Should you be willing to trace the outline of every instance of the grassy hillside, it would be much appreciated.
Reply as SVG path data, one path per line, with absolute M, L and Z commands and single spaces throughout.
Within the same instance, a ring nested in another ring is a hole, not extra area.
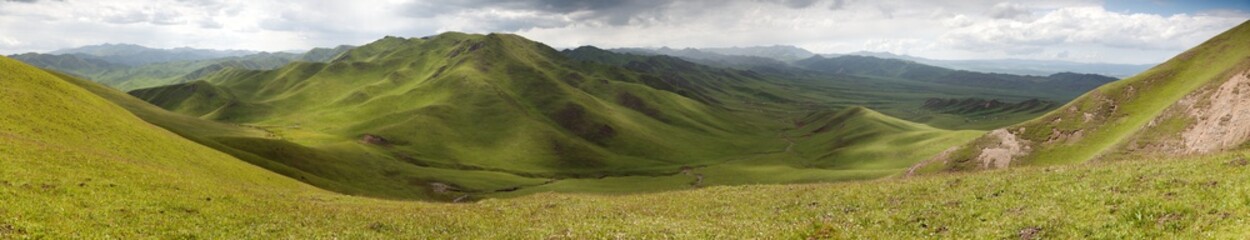
M 766 238 L 909 238 L 932 237 L 955 238 L 1228 238 L 1250 234 L 1243 217 L 1249 215 L 1250 169 L 1242 153 L 1178 161 L 1138 161 L 1041 168 L 1027 168 L 976 174 L 957 174 L 851 183 L 771 186 L 712 187 L 690 191 L 632 195 L 540 194 L 518 198 L 462 204 L 387 201 L 340 195 L 319 190 L 250 165 L 146 123 L 117 106 L 58 77 L 2 57 L 0 68 L 9 79 L 0 82 L 0 108 L 0 157 L 7 167 L 0 170 L 0 238 L 391 238 L 419 236 L 425 238 L 699 238 L 753 237 Z
M 1065 102 L 1092 88 L 1113 80 L 1109 77 L 1089 74 L 1062 73 L 1043 77 L 957 71 L 900 60 L 857 56 L 847 56 L 835 58 L 813 57 L 793 64 L 757 57 L 723 55 L 691 49 L 676 50 L 668 49 L 614 49 L 618 54 L 586 46 L 564 52 L 572 58 L 632 68 L 628 63 L 656 55 L 668 55 L 706 65 L 739 69 L 764 79 L 776 79 L 782 88 L 758 87 L 761 92 L 778 96 L 797 97 L 795 103 L 803 105 L 819 105 L 835 109 L 863 106 L 906 120 L 946 129 L 966 129 L 989 130 L 1029 120 L 1055 108 L 1058 104 L 1049 104 L 1036 111 L 986 111 L 964 112 L 935 111 L 924 106 L 932 98 L 989 98 L 1001 101 L 1020 102 L 1035 100 Z
M 999 89 L 1009 89 L 1025 92 L 1033 92 L 1047 95 L 1054 100 L 1066 100 L 1077 96 L 1086 91 L 1115 80 L 1114 78 L 1090 74 L 1059 73 L 1047 77 L 990 73 L 986 73 L 949 69 L 927 65 L 905 60 L 893 59 L 885 59 L 867 56 L 848 55 L 831 58 L 816 56 L 795 62 L 796 65 L 812 70 L 830 73 L 885 78 L 894 78 L 926 82 L 940 83 L 948 85 L 965 86 Z
M 1006 128 L 998 135 L 991 134 L 956 150 L 951 155 L 937 160 L 946 163 L 944 169 L 956 170 L 977 168 L 991 162 L 1013 165 L 1049 165 L 1086 162 L 1095 159 L 1121 158 L 1123 153 L 1141 151 L 1136 154 L 1146 155 L 1157 154 L 1180 155 L 1209 152 L 1188 151 L 1195 146 L 1178 145 L 1183 143 L 1170 141 L 1225 141 L 1230 143 L 1210 143 L 1205 145 L 1219 145 L 1223 151 L 1239 148 L 1247 139 L 1234 131 L 1237 124 L 1227 121 L 1244 113 L 1211 116 L 1198 113 L 1212 111 L 1213 101 L 1221 101 L 1220 109 L 1232 109 L 1243 96 L 1231 93 L 1237 92 L 1237 82 L 1228 87 L 1220 88 L 1239 76 L 1244 76 L 1250 65 L 1250 23 L 1243 23 L 1139 75 L 1103 86 L 1046 115 L 1030 121 Z M 1184 135 L 1199 126 L 1221 133 L 1197 137 Z M 1230 94 L 1217 96 L 1212 94 L 1221 89 L 1229 90 Z M 1221 119 L 1211 125 L 1198 125 L 1209 120 Z
M 620 65 L 575 60 L 544 45 L 511 35 L 475 35 L 448 33 L 433 37 L 409 39 L 390 37 L 353 49 L 329 63 L 296 63 L 271 71 L 230 69 L 205 77 L 204 81 L 138 90 L 129 93 L 163 108 L 205 119 L 263 129 L 269 137 L 204 136 L 222 146 L 264 159 L 260 161 L 298 170 L 347 187 L 326 187 L 373 196 L 443 200 L 512 196 L 545 191 L 593 192 L 600 191 L 631 192 L 687 189 L 693 186 L 831 181 L 876 178 L 898 173 L 907 165 L 974 136 L 975 132 L 953 132 L 910 124 L 908 128 L 876 130 L 900 125 L 903 121 L 867 110 L 843 119 L 865 127 L 831 132 L 803 132 L 801 136 L 788 136 L 797 126 L 789 120 L 807 116 L 808 121 L 823 121 L 831 115 L 805 116 L 810 111 L 831 112 L 839 108 L 809 102 L 832 97 L 778 80 L 761 77 L 751 72 L 707 67 L 668 57 L 628 56 L 602 51 Z M 871 135 L 876 141 L 832 144 L 824 134 Z M 905 154 L 893 154 L 890 147 L 917 146 L 939 146 Z M 874 165 L 841 164 L 846 161 L 891 163 Z M 799 155 L 790 150 L 800 148 L 806 151 Z

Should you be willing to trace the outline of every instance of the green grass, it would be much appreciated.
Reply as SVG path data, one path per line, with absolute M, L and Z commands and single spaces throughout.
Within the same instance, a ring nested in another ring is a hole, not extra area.
M 948 131 L 910 123 L 850 105 L 855 102 L 821 103 L 841 99 L 844 91 L 822 92 L 829 86 L 814 80 L 788 81 L 744 71 L 713 68 L 666 57 L 604 55 L 623 59 L 623 66 L 577 61 L 542 44 L 507 34 L 476 35 L 449 33 L 424 39 L 385 38 L 349 51 L 330 63 L 296 63 L 270 71 L 226 69 L 196 82 L 131 91 L 132 95 L 169 110 L 208 120 L 264 129 L 267 137 L 200 134 L 184 125 L 162 124 L 194 138 L 203 138 L 232 155 L 316 185 L 340 192 L 390 198 L 448 200 L 467 194 L 475 198 L 512 196 L 540 191 L 630 192 L 684 189 L 690 186 L 671 177 L 684 167 L 696 167 L 709 178 L 705 185 L 762 183 L 793 183 L 866 179 L 891 175 L 937 151 L 970 139 L 977 131 Z M 817 122 L 834 116 L 806 116 L 808 112 L 830 112 L 841 109 L 856 109 L 864 113 L 842 119 L 860 127 L 824 133 L 800 132 L 788 119 L 808 117 Z M 833 145 L 830 135 L 868 135 L 871 141 Z M 439 195 L 426 190 L 433 184 L 450 184 L 459 190 Z M 360 143 L 362 135 L 382 136 L 388 143 L 379 145 Z M 619 179 L 647 179 L 648 184 L 633 184 Z M 919 147 L 917 151 L 897 152 L 895 148 Z M 751 180 L 728 180 L 739 176 L 752 176 Z
M 0 162 L 0 203 L 0 238 L 610 238 L 1017 238 L 1028 228 L 1047 238 L 1234 238 L 1248 234 L 1250 211 L 1250 169 L 1242 152 L 1187 159 L 1104 162 L 1065 166 L 1028 167 L 971 174 L 963 173 L 828 184 L 721 186 L 685 191 L 622 195 L 611 193 L 583 194 L 542 193 L 507 199 L 489 199 L 467 204 L 393 201 L 343 195 L 322 190 L 252 165 L 149 124 L 124 109 L 54 75 L 0 57 L 0 70 L 7 76 L 0 89 Z M 689 176 L 647 179 L 619 179 L 630 182 L 684 182 Z M 748 159 L 734 164 L 768 160 Z
M 1227 80 L 1233 72 L 1250 67 L 1250 46 L 1244 39 L 1250 38 L 1250 23 L 1243 23 L 1141 74 L 1102 86 L 1051 112 L 1038 118 L 1006 128 L 1030 142 L 1031 152 L 1013 161 L 1012 165 L 1055 165 L 1085 162 L 1105 156 L 1111 156 L 1129 143 L 1140 138 L 1175 137 L 1185 127 L 1149 128 L 1148 123 L 1156 119 L 1179 100 L 1201 88 Z M 1053 130 L 1068 132 L 1082 130 L 1082 137 L 1074 141 L 1046 142 L 1053 134 Z M 954 160 L 956 165 L 972 163 L 968 160 L 975 155 L 968 154 Z M 974 154 L 980 146 L 973 144 L 962 147 Z M 948 169 L 964 169 L 968 166 L 952 166 Z M 1087 113 L 1091 116 L 1091 120 L 1084 120 Z M 1172 132 L 1158 132 L 1165 128 Z

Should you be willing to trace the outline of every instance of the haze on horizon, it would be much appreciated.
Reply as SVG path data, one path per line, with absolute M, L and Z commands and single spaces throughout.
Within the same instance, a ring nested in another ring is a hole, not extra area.
M 182 47 L 279 51 L 350 44 L 359 46 L 387 35 L 417 37 L 452 31 L 479 33 L 496 32 L 513 33 L 560 48 L 592 45 L 605 48 L 626 47 L 709 47 L 793 45 L 818 53 L 843 53 L 859 51 L 877 51 L 939 59 L 984 59 L 1005 58 L 1141 64 L 1161 62 L 1250 18 L 1250 1 L 1094 0 L 1026 1 L 990 0 L 924 1 L 896 0 L 815 0 L 691 1 L 657 0 L 614 1 L 534 0 L 511 1 L 495 0 L 443 1 L 410 0 L 340 1 L 147 0 L 140 1 L 26 0 L 0 0 L 0 54 L 38 52 L 105 43 L 129 43 L 161 48 Z

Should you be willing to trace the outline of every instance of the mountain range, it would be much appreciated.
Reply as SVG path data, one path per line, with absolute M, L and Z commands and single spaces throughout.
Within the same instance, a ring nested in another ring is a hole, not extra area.
M 1245 236 L 1249 184 L 1250 108 L 1250 22 L 1246 22 L 1137 75 L 1121 79 L 1089 74 L 1016 75 L 951 69 L 906 60 L 853 56 L 707 61 L 678 56 L 605 50 L 590 46 L 559 50 L 517 35 L 449 33 L 417 38 L 387 37 L 356 47 L 317 49 L 303 55 L 272 53 L 131 65 L 83 55 L 29 54 L 0 58 L 0 199 L 0 238 L 397 238 L 417 236 L 424 238 L 857 238 L 1235 238 Z M 117 69 L 166 68 L 180 64 L 195 66 L 170 70 L 178 80 L 122 91 L 100 78 Z
M 702 48 L 690 48 L 676 49 L 664 47 L 658 48 L 627 48 L 611 49 L 618 52 L 648 55 L 666 55 L 679 57 L 692 61 L 710 65 L 742 68 L 778 66 L 788 62 L 793 62 L 814 57 L 835 58 L 846 56 L 861 56 L 910 61 L 921 64 L 957 70 L 1003 74 L 1045 76 L 1064 72 L 1102 75 L 1120 78 L 1131 76 L 1150 68 L 1156 64 L 1131 64 L 1089 63 L 1054 60 L 1002 59 L 942 60 L 895 54 L 887 52 L 875 52 L 863 51 L 841 54 L 817 54 L 795 46 L 777 45 L 764 47 Z
M 39 67 L 57 70 L 93 80 L 119 89 L 126 90 L 159 86 L 190 81 L 208 73 L 225 68 L 266 69 L 277 68 L 294 61 L 324 62 L 351 48 L 351 46 L 342 46 L 334 48 L 317 48 L 301 54 L 211 50 L 186 48 L 166 49 L 156 49 L 126 44 L 104 44 L 55 51 L 45 54 L 35 52 L 8 56 Z

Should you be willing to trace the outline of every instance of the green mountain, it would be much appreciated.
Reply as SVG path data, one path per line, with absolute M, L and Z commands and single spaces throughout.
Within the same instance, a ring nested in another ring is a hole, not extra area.
M 1004 59 L 986 59 L 952 60 L 931 59 L 905 55 L 900 55 L 887 52 L 874 52 L 860 51 L 844 54 L 821 54 L 826 57 L 835 57 L 847 55 L 870 56 L 880 58 L 912 61 L 923 64 L 953 69 L 981 72 L 1023 75 L 1048 75 L 1067 72 L 1075 72 L 1108 76 L 1119 78 L 1128 77 L 1144 71 L 1156 64 L 1124 64 L 1102 63 L 1088 63 L 1057 60 Z
M 788 63 L 783 61 L 772 58 L 757 56 L 735 55 L 729 55 L 710 52 L 692 48 L 679 49 L 663 48 L 654 49 L 642 48 L 617 48 L 609 50 L 613 52 L 641 55 L 664 55 L 676 57 L 689 61 L 705 65 L 765 72 L 776 71 L 788 71 L 792 70 Z
M 1247 117 L 1242 101 L 1250 98 L 1242 88 L 1247 85 L 1250 66 L 1250 41 L 1250 23 L 1243 23 L 1141 74 L 1100 87 L 1056 110 L 1036 119 L 994 131 L 971 144 L 952 149 L 949 153 L 929 161 L 929 169 L 959 170 L 1029 165 L 1049 165 L 1134 158 L 1204 154 L 1243 149 L 1250 138 L 1250 131 L 1237 122 Z
M 800 60 L 815 56 L 814 53 L 798 47 L 786 45 L 775 45 L 771 46 L 736 47 L 714 48 L 702 48 L 697 50 L 724 55 L 761 57 L 775 59 L 782 61 L 789 62 Z
M 200 81 L 134 91 L 143 100 L 98 83 L 0 58 L 0 238 L 331 238 L 376 239 L 412 237 L 489 239 L 580 238 L 856 238 L 889 239 L 936 238 L 1069 238 L 1156 239 L 1237 238 L 1250 234 L 1243 216 L 1250 216 L 1246 195 L 1250 190 L 1249 131 L 1243 127 L 1250 74 L 1250 23 L 1245 23 L 1140 75 L 1103 86 L 1040 118 L 994 131 L 948 131 L 904 120 L 854 104 L 866 102 L 886 107 L 914 104 L 918 97 L 929 111 L 980 112 L 1045 105 L 1045 101 L 987 94 L 976 100 L 962 96 L 986 90 L 899 79 L 795 73 L 788 80 L 767 73 L 710 67 L 670 57 L 609 54 L 590 48 L 560 52 L 513 35 L 474 35 L 451 33 L 422 39 L 386 38 L 343 54 L 326 63 L 295 62 L 273 70 L 226 68 L 204 74 Z M 883 176 L 1006 166 L 1019 169 L 879 179 Z M 928 84 L 957 92 L 908 92 Z M 394 200 L 480 200 L 462 204 Z M 856 179 L 879 180 L 837 183 L 778 185 Z M 696 188 L 686 191 L 623 195 L 617 194 Z M 911 163 L 939 154 L 925 165 Z M 171 113 L 144 100 L 178 111 Z
M 309 183 L 338 191 L 382 197 L 446 200 L 517 195 L 547 191 L 588 192 L 634 192 L 685 189 L 691 186 L 826 181 L 875 178 L 900 173 L 906 166 L 977 135 L 979 131 L 947 131 L 909 123 L 863 108 L 828 106 L 817 102 L 837 97 L 813 88 L 794 86 L 803 83 L 763 77 L 753 72 L 709 67 L 670 57 L 625 55 L 590 48 L 563 52 L 514 35 L 448 33 L 426 38 L 388 37 L 353 49 L 328 63 L 296 62 L 276 70 L 225 69 L 193 82 L 133 91 L 129 94 L 177 113 L 269 131 L 268 137 L 204 136 L 236 155 L 256 155 L 262 161 L 328 180 Z M 837 117 L 839 124 L 862 126 L 854 130 L 814 131 L 794 123 L 800 121 L 823 122 Z M 830 134 L 860 134 L 866 141 L 843 141 L 832 147 L 823 144 L 838 141 Z M 894 153 L 890 146 L 925 146 L 905 154 Z M 167 126 L 177 132 L 192 132 L 184 126 Z M 879 160 L 891 163 L 864 164 Z M 852 113 L 836 114 L 840 108 Z
M 946 69 L 910 61 L 859 56 L 845 56 L 830 58 L 817 56 L 788 63 L 764 57 L 720 54 L 696 49 L 667 49 L 622 48 L 611 51 L 644 56 L 667 55 L 710 66 L 746 70 L 764 78 L 802 81 L 806 85 L 818 85 L 836 93 L 836 97 L 813 100 L 820 102 L 833 102 L 838 107 L 866 106 L 903 119 L 949 129 L 994 129 L 1034 118 L 1047 111 L 1054 109 L 1059 104 L 1040 104 L 1044 109 L 1025 111 L 950 111 L 926 107 L 928 101 L 934 98 L 989 98 L 1000 101 L 1019 102 L 1034 100 L 1049 102 L 1066 102 L 1093 88 L 1117 79 L 1094 74 L 1058 73 L 1047 76 L 1031 76 L 985 73 Z M 565 51 L 585 55 L 587 60 L 622 66 L 623 60 L 606 61 L 599 56 L 612 56 L 604 53 L 593 54 L 586 47 Z M 787 90 L 779 93 L 786 95 L 795 91 Z
M 512 199 L 453 204 L 371 199 L 328 192 L 288 178 L 245 163 L 246 159 L 232 157 L 184 136 L 212 134 L 265 137 L 268 133 L 254 128 L 220 124 L 169 113 L 96 83 L 41 70 L 0 56 L 0 103 L 0 178 L 0 238 L 399 238 L 417 236 L 432 238 L 585 238 L 608 237 L 671 238 L 729 238 L 747 236 L 790 238 L 974 238 L 988 236 L 1008 238 L 1235 238 L 1250 233 L 1238 217 L 1249 213 L 1240 200 L 1250 180 L 1243 153 L 1169 161 L 1131 161 L 997 171 L 978 174 L 957 174 L 832 184 L 762 185 L 705 188 L 687 191 L 615 196 L 547 193 Z M 782 167 L 760 167 L 729 178 L 706 177 L 708 181 L 743 179 L 760 175 L 802 178 L 802 173 L 764 174 Z M 832 114 L 842 116 L 875 115 L 866 109 L 854 109 Z M 854 122 L 831 119 L 822 123 L 804 124 L 811 127 Z M 353 161 L 347 164 L 368 165 L 373 163 Z M 197 131 L 168 131 L 159 127 Z
M 126 90 L 159 86 L 190 81 L 225 68 L 260 69 L 275 69 L 293 61 L 303 61 L 324 62 L 351 48 L 350 46 L 341 46 L 333 49 L 317 48 L 303 54 L 279 53 L 258 53 L 246 55 L 194 60 L 156 60 L 140 65 L 128 65 L 114 62 L 124 62 L 125 58 L 112 55 L 62 54 L 47 54 L 29 53 L 10 56 L 15 59 L 43 68 L 57 70 L 99 82 L 119 89 Z M 87 47 L 83 49 L 104 50 Z
M 117 64 L 135 66 L 166 62 L 204 60 L 218 58 L 243 56 L 258 53 L 254 51 L 238 50 L 217 50 L 186 48 L 160 49 L 152 48 L 131 44 L 100 44 L 53 51 L 47 54 L 60 55 L 77 55 L 81 57 L 93 57 Z
M 1057 100 L 1065 100 L 1073 98 L 1091 89 L 1116 80 L 1115 78 L 1089 74 L 1059 73 L 1045 77 L 975 72 L 942 68 L 904 60 L 879 58 L 866 56 L 847 55 L 831 58 L 816 56 L 795 62 L 795 64 L 810 70 L 839 74 L 886 78 L 895 78 L 952 85 L 1006 89 L 1028 92 L 1036 92 L 1046 94 Z
M 349 50 L 356 47 L 349 45 L 341 45 L 334 48 L 314 48 L 304 53 L 299 57 L 298 61 L 313 62 L 328 62 L 339 56 L 340 54 Z

